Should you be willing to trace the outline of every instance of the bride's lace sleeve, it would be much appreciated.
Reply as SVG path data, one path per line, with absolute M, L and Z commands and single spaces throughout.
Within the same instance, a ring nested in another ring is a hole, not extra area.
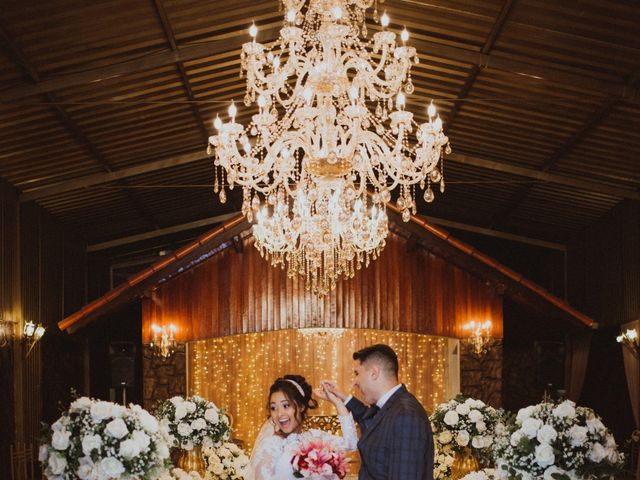
M 348 451 L 356 450 L 357 446 L 358 439 L 357 434 L 355 423 L 353 417 L 351 413 L 347 414 L 349 415 L 339 416 L 339 420 L 341 425 L 342 433 L 342 439 L 344 444 L 344 448 Z
M 283 439 L 277 436 L 273 436 L 265 439 L 255 446 L 251 458 L 251 468 L 254 480 L 273 480 L 275 477 L 276 463 L 282 453 L 282 447 Z

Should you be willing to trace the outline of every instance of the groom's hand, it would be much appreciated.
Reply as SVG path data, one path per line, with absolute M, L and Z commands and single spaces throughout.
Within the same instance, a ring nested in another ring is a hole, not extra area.
M 322 388 L 326 389 L 326 390 L 334 395 L 344 402 L 348 395 L 341 391 L 335 383 L 335 382 L 327 380 L 322 380 L 321 383 Z

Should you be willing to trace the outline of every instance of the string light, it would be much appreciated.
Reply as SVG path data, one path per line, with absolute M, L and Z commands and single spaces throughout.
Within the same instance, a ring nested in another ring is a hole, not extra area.
M 365 329 L 343 329 L 341 334 L 307 335 L 298 330 L 290 329 L 270 332 L 236 335 L 193 342 L 188 360 L 189 364 L 188 395 L 199 395 L 212 401 L 229 413 L 234 420 L 234 437 L 243 440 L 250 449 L 267 415 L 266 406 L 268 389 L 275 378 L 291 373 L 304 375 L 312 386 L 317 386 L 322 379 L 333 379 L 346 390 L 351 388 L 352 380 L 352 353 L 368 345 L 383 343 L 390 345 L 398 353 L 400 366 L 400 380 L 422 403 L 429 412 L 456 392 L 447 392 L 448 365 L 447 360 L 447 338 L 419 334 Z M 312 415 L 336 415 L 333 406 L 327 402 L 320 402 L 320 408 L 313 411 Z

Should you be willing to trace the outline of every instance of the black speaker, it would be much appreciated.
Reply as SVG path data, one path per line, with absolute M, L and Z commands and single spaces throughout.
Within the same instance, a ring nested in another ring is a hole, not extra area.
M 109 346 L 109 353 L 111 377 L 111 387 L 117 387 L 123 386 L 130 387 L 135 386 L 135 369 L 136 345 L 132 342 L 120 341 L 122 342 L 111 342 Z

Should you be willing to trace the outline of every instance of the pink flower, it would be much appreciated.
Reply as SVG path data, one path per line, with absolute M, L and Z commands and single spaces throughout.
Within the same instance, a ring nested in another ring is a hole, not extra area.
M 335 448 L 331 443 L 317 438 L 309 440 L 303 440 L 298 446 L 291 461 L 295 476 L 299 478 L 304 478 L 316 476 L 320 476 L 326 479 L 343 479 L 346 475 L 348 467 L 348 462 L 343 452 Z

